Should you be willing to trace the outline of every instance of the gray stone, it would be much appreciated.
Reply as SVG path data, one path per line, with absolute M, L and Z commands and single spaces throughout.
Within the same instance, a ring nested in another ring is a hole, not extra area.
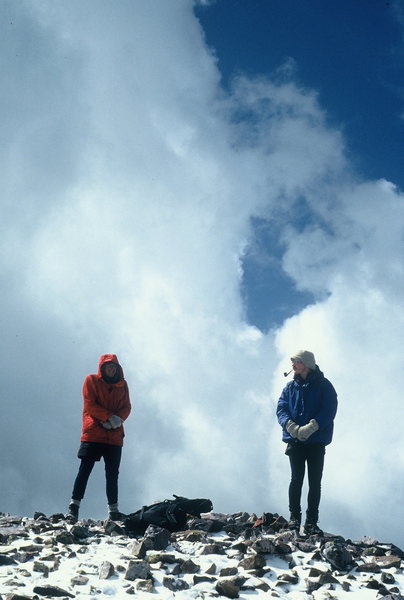
M 173 575 L 177 575 L 181 574 L 181 566 L 180 564 L 176 564 L 174 568 L 172 569 L 170 574 Z
M 298 541 L 296 544 L 297 548 L 303 552 L 306 553 L 314 552 L 316 549 L 316 544 L 314 544 L 310 542 L 302 541 Z
M 275 543 L 275 552 L 278 554 L 283 555 L 288 554 L 292 552 L 292 549 L 290 545 L 280 540 L 276 540 Z
M 381 583 L 374 579 L 370 579 L 366 584 L 365 587 L 369 589 L 379 590 L 379 589 L 384 587 Z
M 0 517 L 0 527 L 18 525 L 22 523 L 23 519 L 23 517 L 19 516 L 14 516 L 6 514 L 0 513 L 4 515 Z
M 136 541 L 129 544 L 128 549 L 131 554 L 136 557 L 141 559 L 145 557 L 146 555 L 147 549 L 146 545 L 143 540 L 141 541 Z
M 363 544 L 369 546 L 374 546 L 378 544 L 378 540 L 374 538 L 367 536 L 365 536 L 359 541 Z
M 183 561 L 182 563 L 180 569 L 181 567 L 181 572 L 189 574 L 197 573 L 200 569 L 200 566 L 195 563 L 190 559 Z
M 125 536 L 126 534 L 126 530 L 115 522 L 109 519 L 107 519 L 104 523 L 104 532 L 112 536 Z
M 56 542 L 61 544 L 66 545 L 74 544 L 76 540 L 73 534 L 67 531 L 63 531 L 61 532 L 56 534 L 54 538 Z
M 239 540 L 237 543 L 232 544 L 232 549 L 235 550 L 239 551 L 241 554 L 245 554 L 247 551 L 250 544 L 249 544 L 245 541 L 240 542 Z
M 73 525 L 71 529 L 70 528 L 70 533 L 76 538 L 79 540 L 81 539 L 85 539 L 91 536 L 92 535 L 88 528 L 83 526 L 77 525 Z
M 25 538 L 29 537 L 29 534 L 24 528 L 20 527 L 7 526 L 5 527 L 0 527 L 0 534 L 3 538 L 11 540 L 20 537 L 25 537 Z
M 286 572 L 278 576 L 278 582 L 283 583 L 297 584 L 299 580 L 297 573 L 293 572 L 290 573 Z
M 236 585 L 234 581 L 226 579 L 222 579 L 224 580 L 219 580 L 216 584 L 215 588 L 219 595 L 224 596 L 228 598 L 239 598 L 240 587 Z
M 163 585 L 170 590 L 174 592 L 181 591 L 189 589 L 189 584 L 184 580 L 183 579 L 175 578 L 171 576 L 167 576 L 163 578 Z
M 381 570 L 380 566 L 377 563 L 373 562 L 371 563 L 366 563 L 359 565 L 356 567 L 356 571 L 360 572 L 369 573 L 379 573 Z
M 260 554 L 254 554 L 245 558 L 239 562 L 239 566 L 247 570 L 259 569 L 266 566 L 266 560 L 264 556 Z
M 332 574 L 332 573 L 328 571 L 326 572 L 321 574 L 319 578 L 319 581 L 321 585 L 330 584 L 338 584 L 339 582 Z
M 205 572 L 207 573 L 205 574 L 215 574 L 217 569 L 216 565 L 213 562 L 209 567 Z
M 206 532 L 201 530 L 189 530 L 191 531 L 181 532 L 181 539 L 192 542 L 202 542 L 207 539 L 206 538 Z
M 127 580 L 132 581 L 136 579 L 145 579 L 149 578 L 150 574 L 150 566 L 147 561 L 139 560 L 129 561 L 129 563 L 124 578 Z
M 42 544 L 25 544 L 21 546 L 18 548 L 22 551 L 38 555 L 43 551 L 44 547 Z
M 385 584 L 392 585 L 395 583 L 395 579 L 393 575 L 390 573 L 383 572 L 381 575 L 381 582 Z
M 19 569 L 18 571 L 21 576 L 26 577 L 28 578 L 32 576 L 31 572 L 25 569 Z
M 35 593 L 47 597 L 65 597 L 74 598 L 74 595 L 67 591 L 57 586 L 49 585 L 41 585 L 33 587 L 33 591 Z
M 329 562 L 332 567 L 338 570 L 347 570 L 353 567 L 353 558 L 351 553 L 347 550 L 346 545 L 338 540 L 336 541 L 329 541 L 325 543 L 322 553 L 323 558 Z
M 33 515 L 34 520 L 48 520 L 48 519 L 45 514 L 45 513 L 37 511 L 35 512 L 34 513 L 34 517 Z
M 381 548 L 376 546 L 374 547 L 368 547 L 363 550 L 362 554 L 366 556 L 383 556 L 384 554 L 384 550 Z
M 262 581 L 256 585 L 255 588 L 262 591 L 267 592 L 270 588 L 269 584 L 264 581 Z
M 308 575 L 310 578 L 319 577 L 324 574 L 324 571 L 314 567 L 311 567 L 309 572 Z
M 149 525 L 144 535 L 144 542 L 148 550 L 154 549 L 155 550 L 165 550 L 170 543 L 171 539 L 171 533 L 167 529 L 159 527 L 155 525 Z
M 319 589 L 321 586 L 320 582 L 316 581 L 308 580 L 308 578 L 305 582 L 306 586 L 306 590 L 308 594 L 313 594 L 311 593 Z
M 181 558 L 178 558 L 173 554 L 161 552 L 162 553 L 149 554 L 147 558 L 147 561 L 151 564 L 155 564 L 159 562 L 163 564 L 169 564 L 182 563 L 185 561 Z
M 270 587 L 268 583 L 260 579 L 256 578 L 250 578 L 242 585 L 241 590 L 244 591 L 254 591 L 258 590 L 266 592 L 270 589 Z
M 39 561 L 35 561 L 33 567 L 33 571 L 42 573 L 45 578 L 47 578 L 49 574 L 49 567 L 41 562 Z
M 273 554 L 276 552 L 276 548 L 274 543 L 271 539 L 267 538 L 263 538 L 258 540 L 252 545 L 252 548 L 255 552 L 263 554 L 265 553 L 268 554 Z
M 393 555 L 389 555 L 385 556 L 376 556 L 375 559 L 376 564 L 380 566 L 382 568 L 392 568 L 390 567 L 400 568 L 401 566 L 401 558 Z
M 89 582 L 89 578 L 85 576 L 81 575 L 75 575 L 71 580 L 71 585 L 74 586 L 80 586 L 85 585 Z
M 270 524 L 271 529 L 276 532 L 280 531 L 287 528 L 287 521 L 284 517 L 276 515 L 274 515 L 274 519 Z
M 193 580 L 194 585 L 196 585 L 202 583 L 212 583 L 216 580 L 215 578 L 208 575 L 194 575 Z
M 238 570 L 237 567 L 225 567 L 227 568 L 222 568 L 219 574 L 221 576 L 219 577 L 224 577 L 233 576 L 238 574 Z
M 16 564 L 16 562 L 13 557 L 14 556 L 9 556 L 0 554 L 0 566 L 8 566 L 6 565 Z
M 49 521 L 51 521 L 53 523 L 59 523 L 63 521 L 65 521 L 65 515 L 62 513 L 56 513 L 49 516 Z
M 135 582 L 135 590 L 137 591 L 149 593 L 153 593 L 154 589 L 154 585 L 152 580 L 150 579 L 140 579 Z
M 225 550 L 223 546 L 219 544 L 215 543 L 212 543 L 205 545 L 201 553 L 201 555 L 207 555 L 212 554 L 223 555 L 225 554 Z
M 194 519 L 189 522 L 190 529 L 195 530 L 200 530 L 206 532 L 211 532 L 211 533 L 220 531 L 226 527 L 226 523 L 222 521 L 217 519 L 212 519 L 202 518 L 200 519 Z
M 113 576 L 115 575 L 115 569 L 113 564 L 108 561 L 103 561 L 99 567 L 98 576 L 99 574 L 99 579 L 104 580 L 108 579 Z

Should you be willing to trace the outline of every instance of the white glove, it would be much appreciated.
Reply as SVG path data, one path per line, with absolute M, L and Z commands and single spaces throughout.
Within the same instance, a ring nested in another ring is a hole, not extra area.
M 116 415 L 112 415 L 109 419 L 108 421 L 112 429 L 114 429 L 118 428 L 122 425 L 123 421 L 120 417 Z
M 297 437 L 299 441 L 305 441 L 314 433 L 319 429 L 319 425 L 315 419 L 311 419 L 309 423 L 303 426 L 301 426 L 298 432 Z
M 296 423 L 291 420 L 288 420 L 286 426 L 286 431 L 294 438 L 298 437 L 299 427 Z
M 112 429 L 112 428 L 111 424 L 107 421 L 103 422 L 101 422 L 102 427 L 108 430 Z

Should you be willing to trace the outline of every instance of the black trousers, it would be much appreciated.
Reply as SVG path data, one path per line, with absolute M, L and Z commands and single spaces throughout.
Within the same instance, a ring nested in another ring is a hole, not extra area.
M 106 494 L 109 505 L 118 503 L 118 479 L 122 450 L 122 446 L 91 442 L 84 442 L 80 445 L 78 456 L 81 460 L 79 470 L 74 485 L 72 495 L 72 499 L 81 500 L 84 496 L 89 477 L 96 462 L 100 461 L 101 457 L 104 459 L 105 466 L 106 486 Z
M 297 443 L 288 445 L 287 453 L 289 457 L 291 469 L 291 479 L 289 487 L 289 508 L 292 516 L 300 518 L 301 512 L 301 496 L 306 464 L 307 463 L 309 490 L 308 492 L 306 517 L 308 521 L 317 523 L 319 514 L 319 507 L 321 495 L 321 483 L 324 463 L 325 447 L 323 444 L 302 444 Z

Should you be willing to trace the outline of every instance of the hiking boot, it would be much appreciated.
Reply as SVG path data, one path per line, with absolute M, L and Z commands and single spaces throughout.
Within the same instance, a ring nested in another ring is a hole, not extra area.
M 301 519 L 302 518 L 291 515 L 290 519 L 286 528 L 292 531 L 296 531 L 298 532 L 300 531 L 301 523 Z
M 306 522 L 304 526 L 304 530 L 305 534 L 310 535 L 323 535 L 323 531 L 318 527 L 317 523 L 309 521 L 306 521 Z
M 110 511 L 108 517 L 110 520 L 115 521 L 122 521 L 126 516 L 126 515 L 118 511 Z
M 77 522 L 78 520 L 79 510 L 79 506 L 73 503 L 71 503 L 68 508 L 68 513 L 66 513 L 65 517 L 66 521 L 73 524 Z

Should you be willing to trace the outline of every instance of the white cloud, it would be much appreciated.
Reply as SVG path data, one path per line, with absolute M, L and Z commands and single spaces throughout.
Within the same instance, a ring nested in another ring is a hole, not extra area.
M 85 374 L 96 369 L 99 354 L 113 350 L 120 357 L 131 388 L 134 411 L 128 423 L 121 479 L 121 506 L 128 511 L 170 493 L 212 497 L 217 510 L 286 510 L 288 468 L 273 411 L 291 351 L 304 345 L 314 350 L 341 397 L 335 441 L 327 456 L 323 521 L 341 529 L 348 516 L 363 519 L 363 535 L 378 531 L 372 513 L 387 498 L 388 514 L 381 524 L 392 537 L 402 457 L 397 449 L 402 378 L 399 366 L 403 323 L 401 315 L 402 198 L 389 182 L 356 182 L 349 171 L 340 133 L 330 129 L 314 94 L 289 81 L 239 80 L 228 98 L 219 88 L 219 74 L 192 11 L 192 2 L 100 3 L 96 12 L 89 3 L 38 2 L 20 5 L 6 48 L 22 48 L 19 57 L 9 52 L 10 101 L 23 97 L 13 118 L 19 128 L 10 131 L 11 156 L 2 177 L 10 208 L 2 227 L 3 272 L 8 288 L 3 300 L 3 391 L 10 400 L 6 413 L 22 435 L 11 429 L 2 441 L 2 457 L 13 455 L 12 472 L 3 471 L 2 510 L 63 510 L 68 500 L 77 464 L 75 453 L 80 431 L 81 387 Z M 299 287 L 317 293 L 318 303 L 287 321 L 279 331 L 264 335 L 246 323 L 240 292 L 242 255 L 252 234 L 249 217 L 257 214 L 283 223 L 284 267 Z M 95 516 L 104 516 L 102 473 L 95 473 L 82 509 Z M 305 228 L 294 222 L 294 211 L 303 198 L 311 210 L 312 226 Z M 33 492 L 16 504 L 15 491 L 23 480 Z M 40 83 L 33 89 L 26 86 L 26 72 L 40 72 Z M 347 495 L 347 485 L 358 481 L 355 491 Z

